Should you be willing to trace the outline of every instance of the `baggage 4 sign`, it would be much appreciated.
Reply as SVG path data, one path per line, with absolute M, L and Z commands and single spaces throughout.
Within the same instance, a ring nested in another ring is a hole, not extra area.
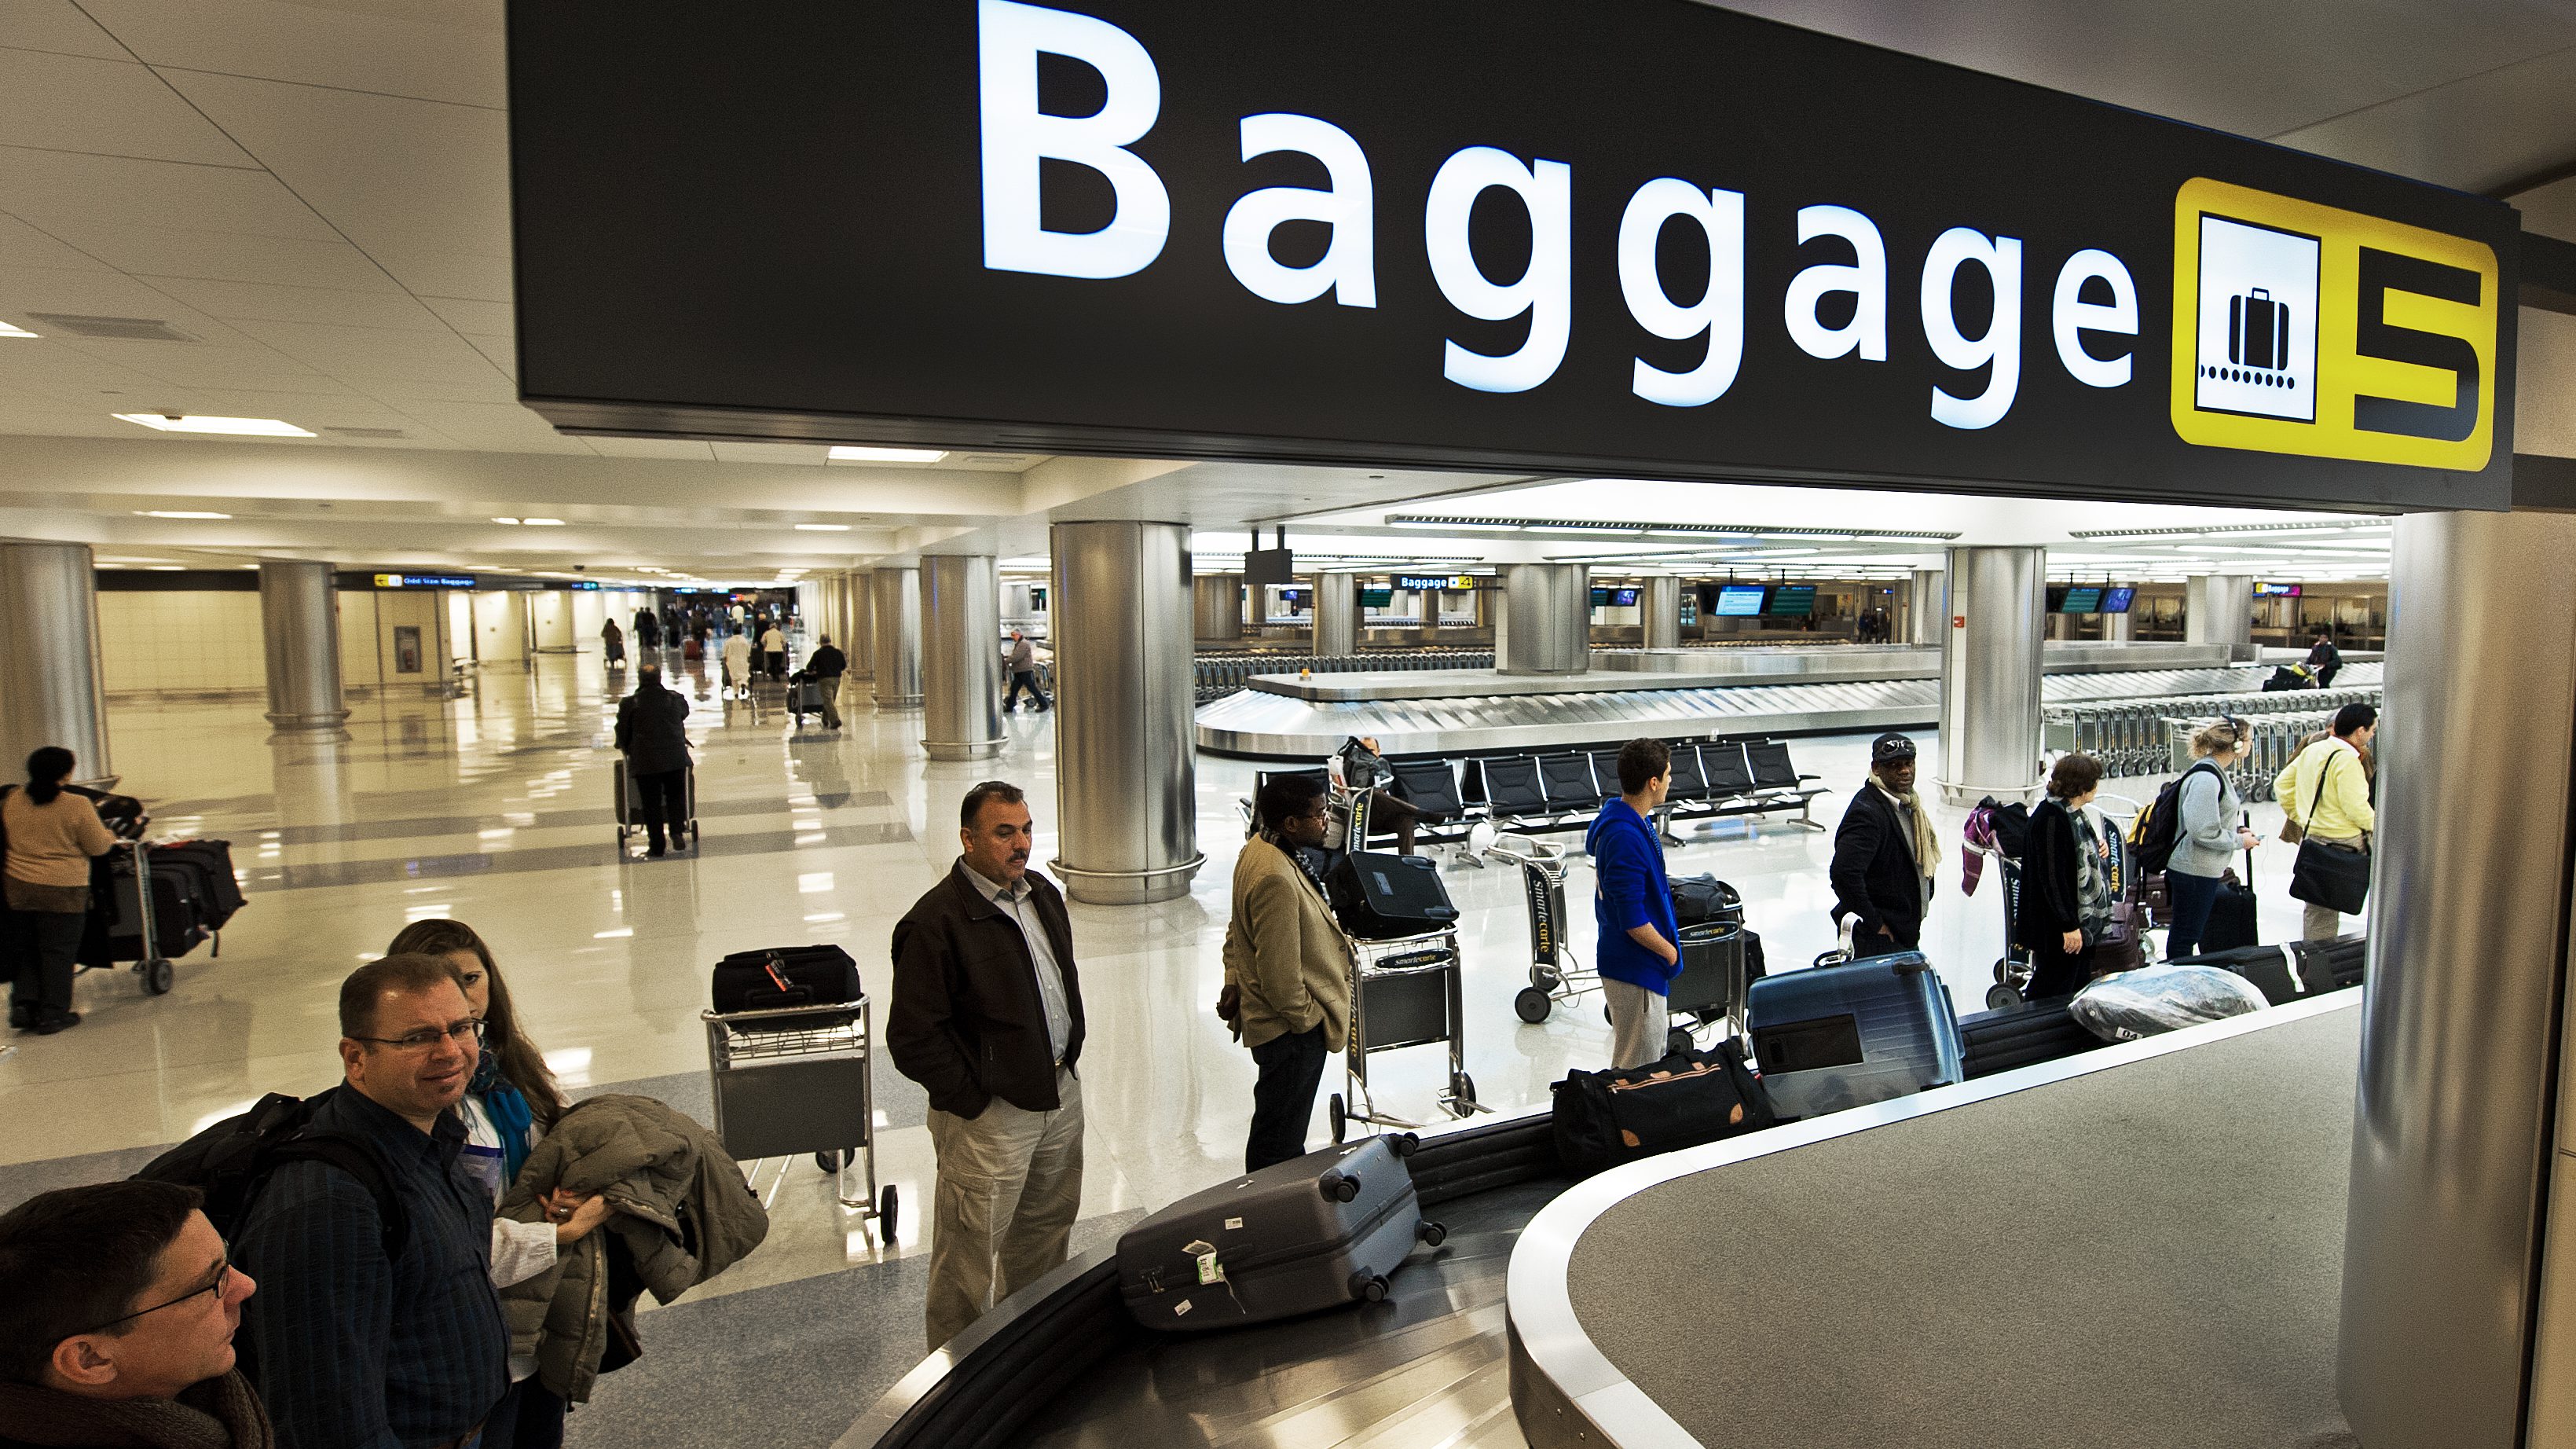
M 757 19 L 680 0 L 550 0 L 511 7 L 522 396 L 572 430 L 1909 486 L 1951 490 L 2381 507 L 2504 507 L 2509 491 L 2515 213 L 2502 205 L 1680 0 L 1314 0 L 1292 7 L 1185 0 L 778 1 Z

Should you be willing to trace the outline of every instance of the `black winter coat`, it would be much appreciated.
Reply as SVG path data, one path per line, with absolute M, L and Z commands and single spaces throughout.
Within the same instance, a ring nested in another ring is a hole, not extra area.
M 843 676 L 847 669 L 846 656 L 838 647 L 827 644 L 816 649 L 809 658 L 805 667 L 808 675 L 815 678 Z
M 1913 949 L 1919 942 L 1924 910 L 1923 877 L 1913 857 L 1910 832 L 1897 805 L 1872 782 L 1856 791 L 1837 830 L 1829 873 L 1836 900 L 1831 916 L 1838 925 L 1846 917 L 1857 917 L 1856 944 L 1866 955 L 1870 937 L 1882 931 L 1892 935 L 1898 948 Z
M 2062 947 L 2062 934 L 2081 929 L 2079 852 L 2082 847 L 2066 804 L 2052 796 L 2044 799 L 2030 814 L 2030 830 L 2022 867 L 2022 882 L 2015 924 L 2015 939 L 2025 947 L 2055 951 Z
M 1060 1107 L 1051 1044 L 1030 950 L 1018 924 L 975 887 L 962 860 L 897 923 L 890 942 L 895 979 L 885 1038 L 897 1069 L 926 1089 L 931 1106 L 964 1118 L 977 1118 L 995 1096 L 1032 1113 Z M 1070 1023 L 1064 1063 L 1073 1068 L 1084 1042 L 1085 1023 L 1068 916 L 1061 895 L 1047 879 L 1032 872 L 1033 899 L 1059 966 Z
M 686 769 L 691 762 L 683 723 L 690 709 L 687 698 L 656 683 L 646 683 L 620 702 L 614 744 L 626 755 L 630 775 L 659 774 Z

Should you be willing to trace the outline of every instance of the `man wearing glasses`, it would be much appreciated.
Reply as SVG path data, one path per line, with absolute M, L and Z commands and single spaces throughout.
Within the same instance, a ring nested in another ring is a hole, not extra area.
M 458 1166 L 468 1133 L 454 1109 L 475 1073 L 482 1032 L 449 961 L 428 955 L 393 955 L 361 967 L 343 982 L 339 1005 L 344 1083 L 315 1109 L 310 1130 L 359 1140 L 375 1151 L 409 1222 L 398 1253 L 389 1253 L 374 1194 L 349 1173 L 319 1161 L 289 1161 L 275 1170 L 249 1207 L 235 1245 L 235 1258 L 265 1286 L 247 1314 L 251 1364 L 283 1449 L 443 1449 L 470 1444 L 510 1387 L 508 1333 L 488 1271 L 492 1197 Z
M 1255 803 L 1262 829 L 1239 853 L 1232 889 L 1232 912 L 1222 948 L 1226 984 L 1217 1011 L 1251 1051 L 1258 1070 L 1245 1156 L 1247 1173 L 1304 1155 L 1306 1134 L 1324 1067 L 1332 1054 L 1343 1051 L 1349 1011 L 1349 953 L 1318 886 L 1295 853 L 1324 844 L 1328 808 L 1324 783 L 1312 775 L 1282 774 L 1266 781 Z
M 221 1238 L 201 1210 L 198 1191 L 165 1182 L 126 1181 L 46 1192 L 0 1217 L 0 1443 L 87 1446 L 229 1443 L 235 1449 L 263 1449 L 274 1441 L 259 1399 L 235 1366 L 234 1335 L 255 1285 L 248 1275 L 229 1266 Z

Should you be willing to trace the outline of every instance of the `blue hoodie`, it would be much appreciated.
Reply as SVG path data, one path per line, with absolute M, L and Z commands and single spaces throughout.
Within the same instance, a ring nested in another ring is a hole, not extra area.
M 1587 832 L 1586 846 L 1594 861 L 1596 878 L 1595 912 L 1599 933 L 1595 964 L 1600 975 L 1665 995 L 1678 969 L 1627 935 L 1634 926 L 1650 925 L 1678 948 L 1678 932 L 1662 848 L 1651 823 L 1621 798 L 1611 798 Z

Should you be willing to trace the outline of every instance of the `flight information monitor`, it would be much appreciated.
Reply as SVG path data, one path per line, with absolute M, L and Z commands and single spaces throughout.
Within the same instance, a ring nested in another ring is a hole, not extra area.
M 1772 589 L 1769 601 L 1765 612 L 1771 616 L 1788 617 L 1805 617 L 1813 613 L 1817 587 L 1809 585 L 1781 585 Z
M 2053 611 L 2065 614 L 2085 615 L 2100 612 L 2103 589 L 2097 586 L 2069 586 L 2063 590 L 2062 597 L 2053 604 Z
M 2100 611 L 2107 614 L 2125 614 L 2130 612 L 2134 600 L 2135 588 L 2122 586 L 2103 590 Z
M 1713 614 L 1718 617 L 1752 617 L 1762 614 L 1768 590 L 1763 586 L 1727 585 L 1720 591 Z

